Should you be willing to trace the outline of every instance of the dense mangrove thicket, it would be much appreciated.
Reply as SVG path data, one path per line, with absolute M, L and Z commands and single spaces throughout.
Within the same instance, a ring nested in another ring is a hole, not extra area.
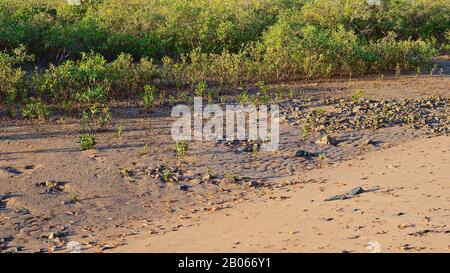
M 47 102 L 77 105 L 99 101 L 103 104 L 109 99 L 143 91 L 146 85 L 194 86 L 205 83 L 236 88 L 245 82 L 271 82 L 289 79 L 340 76 L 355 76 L 363 74 L 416 69 L 429 65 L 435 54 L 450 49 L 450 2 L 446 0 L 381 0 L 379 5 L 373 5 L 364 0 L 167 0 L 82 0 L 80 5 L 70 5 L 64 0 L 0 0 L 0 99 L 12 113 L 19 105 L 36 104 Z M 50 64 L 46 68 L 25 74 L 22 63 Z

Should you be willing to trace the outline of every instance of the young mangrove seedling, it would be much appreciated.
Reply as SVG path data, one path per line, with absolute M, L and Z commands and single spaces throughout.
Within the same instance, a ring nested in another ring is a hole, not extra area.
M 82 151 L 83 150 L 89 150 L 93 148 L 97 143 L 96 144 L 96 139 L 95 135 L 91 134 L 83 134 L 79 136 L 79 143 Z
M 207 87 L 207 86 L 206 82 L 203 81 L 201 82 L 196 85 L 194 93 L 195 93 L 195 96 L 199 97 L 203 97 L 205 95 L 205 91 Z
M 256 161 L 259 150 L 259 145 L 256 143 L 255 142 L 252 146 L 252 157 L 253 161 Z
M 188 145 L 186 141 L 184 140 L 180 140 L 176 141 L 176 148 L 175 146 L 177 158 L 182 159 L 186 154 L 187 148 L 188 150 Z
M 162 177 L 164 182 L 167 183 L 169 182 L 170 176 L 171 174 L 169 169 L 169 165 L 167 160 L 165 160 L 164 166 L 163 175 Z
M 237 178 L 236 174 L 235 174 L 232 172 L 226 172 L 224 176 L 225 180 L 229 183 L 233 183 L 237 182 Z

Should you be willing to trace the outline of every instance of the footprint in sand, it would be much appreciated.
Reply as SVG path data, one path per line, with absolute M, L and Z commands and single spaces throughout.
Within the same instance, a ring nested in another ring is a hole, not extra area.
M 33 172 L 37 169 L 41 167 L 42 166 L 32 165 L 26 165 L 21 168 L 17 168 L 9 166 L 6 166 L 0 167 L 0 177 L 12 177 L 18 175 L 20 175 L 26 173 L 28 174 Z
M 19 175 L 23 173 L 23 172 L 13 167 L 7 166 L 5 167 L 1 167 L 0 170 L 0 176 L 7 177 L 5 176 L 10 176 Z

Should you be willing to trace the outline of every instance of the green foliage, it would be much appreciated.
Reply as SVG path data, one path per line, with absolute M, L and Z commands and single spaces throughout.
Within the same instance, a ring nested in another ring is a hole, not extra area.
M 96 139 L 95 135 L 91 134 L 83 134 L 79 136 L 79 144 L 81 148 L 81 150 L 88 150 L 93 149 L 96 144 Z
M 111 97 L 118 98 L 135 93 L 147 83 L 153 80 L 157 74 L 155 65 L 147 59 L 143 58 L 138 63 L 134 63 L 131 56 L 122 54 L 117 59 L 112 62 L 108 63 L 102 55 L 93 53 L 83 53 L 81 59 L 78 61 L 69 60 L 57 66 L 51 65 L 43 74 L 35 73 L 34 78 L 34 85 L 36 85 L 40 94 L 45 94 L 57 103 L 65 103 L 71 106 L 77 106 L 85 104 L 100 103 L 106 103 Z
M 180 141 L 176 141 L 176 147 L 175 147 L 177 158 L 182 159 L 186 154 L 188 148 L 188 144 L 187 142 L 183 140 L 178 140 Z
M 238 180 L 237 175 L 233 172 L 229 171 L 224 174 L 224 179 L 225 177 L 226 182 L 231 183 L 236 183 Z
M 112 118 L 112 116 L 109 107 L 105 105 L 97 104 L 93 104 L 89 107 L 82 111 L 81 116 L 81 122 L 82 126 L 86 129 L 93 130 L 96 124 L 101 128 L 105 128 L 106 126 L 110 125 Z
M 215 90 L 212 90 L 208 91 L 208 92 L 206 96 L 207 98 L 207 102 L 210 104 L 214 103 L 214 102 L 218 97 L 219 99 L 219 92 Z
M 47 105 L 41 101 L 35 100 L 36 99 L 31 99 L 22 109 L 22 116 L 23 118 L 34 119 L 43 120 L 49 116 L 50 115 L 50 111 Z
M 257 85 L 259 87 L 259 91 L 253 99 L 253 102 L 255 105 L 268 104 L 271 98 L 271 94 L 270 94 L 268 86 L 267 86 L 262 82 L 258 82 Z
M 302 136 L 302 140 L 307 140 L 309 136 L 309 129 L 307 124 L 303 124 L 302 128 L 301 126 Z
M 126 1 L 116 0 L 94 1 L 83 1 L 82 6 L 69 6 L 66 1 L 44 0 L 23 1 L 4 0 L 0 1 L 0 29 L 4 30 L 0 36 L 0 44 L 15 46 L 22 44 L 29 46 L 32 52 L 40 56 L 54 58 L 79 56 L 83 52 L 93 50 L 111 59 L 116 57 L 122 52 L 128 53 L 137 58 L 144 56 L 152 58 L 160 58 L 166 55 L 187 53 L 200 46 L 205 52 L 220 52 L 225 49 L 235 52 L 244 44 L 258 39 L 259 34 L 269 25 L 274 22 L 282 1 L 269 2 L 261 0 L 255 0 L 242 2 L 235 0 L 196 0 L 192 1 L 176 0 L 134 0 Z M 52 56 L 43 56 L 48 53 Z
M 249 104 L 250 100 L 250 96 L 248 92 L 246 91 L 244 91 L 238 95 L 237 98 L 237 102 L 242 105 L 244 105 Z
M 121 170 L 121 174 L 124 176 L 122 177 L 130 177 L 132 173 L 131 172 L 128 168 L 124 168 Z
M 156 66 L 153 61 L 143 57 L 139 62 L 134 62 L 132 56 L 128 54 L 120 54 L 116 59 L 107 65 L 107 77 L 111 84 L 112 96 L 116 98 L 119 97 L 124 97 L 128 95 L 134 94 L 143 87 L 154 80 L 157 77 L 158 73 Z
M 280 36 L 282 41 L 272 41 L 267 49 L 272 50 L 284 42 L 292 43 L 302 27 L 309 25 L 322 29 L 337 29 L 340 25 L 347 31 L 358 33 L 359 38 L 368 41 L 374 41 L 384 38 L 386 33 L 392 32 L 401 40 L 423 40 L 444 43 L 450 27 L 450 3 L 446 0 L 384 0 L 380 6 L 369 6 L 366 0 L 275 0 L 271 1 L 257 0 L 242 1 L 238 0 L 132 0 L 126 1 L 118 0 L 86 1 L 80 6 L 69 6 L 66 1 L 46 0 L 20 1 L 9 0 L 0 0 L 0 48 L 15 48 L 22 44 L 41 59 L 61 61 L 70 58 L 79 58 L 83 52 L 93 51 L 101 54 L 110 60 L 117 58 L 122 52 L 131 55 L 135 60 L 144 57 L 159 59 L 165 56 L 171 56 L 178 60 L 181 56 L 198 49 L 202 53 L 221 54 L 225 52 L 236 54 L 244 50 L 249 45 L 262 39 L 269 40 L 274 36 Z
M 19 103 L 23 103 L 27 96 L 26 92 L 25 73 L 21 68 L 16 67 L 25 61 L 32 59 L 32 56 L 26 54 L 24 46 L 17 48 L 10 54 L 6 52 L 0 52 L 0 103 L 4 102 L 7 106 L 7 110 L 10 116 L 15 117 L 16 115 L 16 109 Z
M 397 72 L 415 70 L 426 71 L 437 51 L 450 50 L 450 2 L 446 0 L 383 0 L 381 6 L 369 6 L 366 0 L 247 0 L 128 0 L 85 0 L 78 6 L 67 5 L 66 1 L 48 0 L 17 1 L 12 0 L 0 0 L 0 99 L 12 117 L 32 97 L 41 102 L 61 104 L 71 110 L 92 111 L 92 107 L 98 108 L 100 113 L 105 112 L 102 124 L 107 123 L 106 105 L 113 98 L 126 98 L 140 93 L 146 86 L 161 85 L 195 88 L 195 93 L 214 101 L 215 93 L 206 93 L 206 87 L 216 85 L 233 88 L 262 81 L 266 83 L 303 78 L 322 78 L 368 74 L 381 74 L 387 71 Z M 36 70 L 30 78 L 19 66 L 32 60 L 25 52 L 25 48 L 40 61 L 51 64 L 45 71 Z M 157 101 L 155 93 L 144 91 L 144 105 L 154 105 Z M 268 93 L 261 88 L 253 103 L 268 102 Z M 251 99 L 242 94 L 240 99 L 242 103 L 249 103 Z M 177 97 L 169 97 L 169 101 L 175 102 Z M 160 102 L 164 94 L 159 92 Z
M 415 39 L 421 39 L 430 40 L 435 39 L 439 41 L 443 40 L 445 31 L 449 29 L 450 25 L 450 3 L 445 0 L 417 0 L 413 1 L 405 0 L 382 0 L 380 6 L 372 6 L 368 5 L 366 0 L 336 0 L 332 1 L 310 0 L 303 8 L 301 12 L 305 20 L 317 26 L 321 27 L 330 28 L 339 24 L 345 25 L 346 29 L 360 32 L 364 38 L 371 40 L 375 40 L 383 38 L 387 32 L 392 32 L 402 40 Z
M 277 36 L 279 29 L 271 29 L 265 39 L 267 47 L 266 62 L 273 64 L 271 70 L 264 71 L 279 79 L 293 77 L 298 74 L 308 77 L 329 77 L 335 75 L 353 75 L 378 72 L 386 70 L 394 70 L 398 63 L 402 69 L 410 69 L 419 64 L 428 64 L 436 52 L 429 43 L 420 40 L 416 41 L 409 40 L 397 41 L 394 32 L 378 40 L 368 42 L 351 31 L 345 29 L 343 25 L 339 25 L 336 29 L 322 29 L 312 25 L 307 25 L 295 30 L 299 34 L 289 34 L 296 23 L 281 25 L 287 29 Z
M 139 154 L 139 155 L 143 156 L 149 153 L 150 148 L 148 144 L 146 143 L 141 149 L 140 147 Z
M 157 99 L 156 96 L 156 91 L 155 93 L 156 88 L 152 85 L 145 85 L 144 89 L 144 93 L 141 94 L 142 100 L 143 100 L 144 108 L 148 110 L 154 107 Z
M 207 88 L 207 84 L 203 81 L 201 82 L 196 85 L 195 92 L 195 96 L 199 97 L 203 97 L 205 94 L 205 89 Z
M 92 103 L 97 100 L 105 101 L 107 97 L 106 90 L 109 89 L 110 83 L 107 74 L 106 61 L 100 54 L 83 54 L 81 60 L 77 61 L 67 61 L 57 66 L 52 65 L 45 71 L 43 75 L 37 74 L 35 76 L 36 85 L 38 86 L 40 93 L 50 94 L 52 99 L 56 102 L 63 102 L 76 104 L 81 103 L 81 104 Z
M 169 164 L 167 160 L 166 161 L 165 159 L 164 164 L 162 179 L 165 183 L 169 182 L 169 181 L 171 174 Z
M 254 162 L 257 158 L 258 153 L 259 151 L 259 147 L 258 143 L 254 143 L 252 146 L 252 159 Z
M 365 95 L 365 91 L 363 90 L 359 89 L 354 91 L 351 97 L 351 101 L 353 102 L 357 102 L 362 99 Z

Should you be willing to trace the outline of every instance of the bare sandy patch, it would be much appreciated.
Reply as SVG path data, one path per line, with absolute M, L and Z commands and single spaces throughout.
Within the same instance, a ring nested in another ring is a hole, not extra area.
M 196 225 L 162 235 L 141 234 L 117 251 L 126 252 L 276 252 L 369 252 L 374 250 L 373 243 L 379 244 L 381 252 L 417 251 L 426 252 L 448 252 L 450 248 L 449 236 L 450 232 L 450 190 L 448 186 L 450 174 L 450 137 L 439 137 L 431 139 L 413 141 L 393 148 L 367 154 L 364 159 L 345 162 L 329 168 L 319 169 L 305 173 L 302 182 L 289 189 L 281 189 L 269 195 L 205 217 Z M 324 201 L 329 195 L 343 194 L 356 187 L 361 187 L 368 191 L 344 200 Z M 298 177 L 289 177 L 286 181 L 296 180 Z

